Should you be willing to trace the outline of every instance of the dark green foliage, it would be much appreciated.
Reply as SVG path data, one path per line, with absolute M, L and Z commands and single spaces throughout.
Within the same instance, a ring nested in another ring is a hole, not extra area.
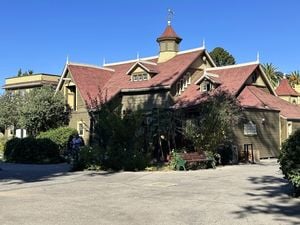
M 231 65 L 235 64 L 235 60 L 233 56 L 228 52 L 222 48 L 220 47 L 216 47 L 209 53 L 212 58 L 217 66 L 222 66 Z
M 58 128 L 49 130 L 45 132 L 41 132 L 37 137 L 38 138 L 45 138 L 49 139 L 58 145 L 60 152 L 61 155 L 64 155 L 68 149 L 68 145 L 71 138 L 69 137 L 74 136 L 77 134 L 77 130 L 73 128 L 67 127 L 60 127 Z
M 142 128 L 143 118 L 140 112 L 133 112 L 122 117 L 120 116 L 120 112 L 118 108 L 116 110 L 111 104 L 102 104 L 97 111 L 93 113 L 95 122 L 95 135 L 96 142 L 101 150 L 101 166 L 103 169 L 122 170 L 129 170 L 131 171 L 144 169 L 147 165 L 147 161 L 143 149 L 143 133 Z
M 8 141 L 5 146 L 4 153 L 4 157 L 7 162 L 22 163 L 55 163 L 60 162 L 60 158 L 58 146 L 53 142 L 49 139 L 37 139 L 30 137 L 22 139 L 14 138 Z
M 54 96 L 54 89 L 48 85 L 43 87 L 34 89 L 25 95 L 24 103 L 20 109 L 20 124 L 25 127 L 30 135 L 35 136 L 44 131 L 66 125 L 69 120 L 69 111 L 65 111 L 65 105 L 64 98 L 61 93 L 56 93 Z
M 276 67 L 271 63 L 264 63 L 266 64 L 262 64 L 264 65 L 262 66 L 265 73 L 270 82 L 274 89 L 275 88 L 277 87 L 279 83 L 282 78 L 280 73 Z
M 299 195 L 300 191 L 300 129 L 299 129 L 293 134 L 283 143 L 280 155 L 278 160 L 280 164 L 281 167 L 280 167 L 282 171 L 285 176 L 293 185 L 298 193 Z
M 20 123 L 20 110 L 22 106 L 24 103 L 24 97 L 19 95 L 20 94 L 15 94 L 13 95 L 8 92 L 0 96 L 0 126 L 3 127 L 13 126 L 15 127 L 19 125 Z
M 99 169 L 101 168 L 102 154 L 99 147 L 95 146 L 84 146 L 80 148 L 79 155 L 79 160 L 73 169 L 75 170 L 90 169 Z
M 233 136 L 232 127 L 237 124 L 240 118 L 241 110 L 240 104 L 234 96 L 229 93 L 225 91 L 220 90 L 215 92 L 207 93 L 204 99 L 199 105 L 193 118 L 187 121 L 185 132 L 185 136 L 193 143 L 196 150 L 199 151 L 203 150 L 207 152 L 211 152 L 215 153 L 218 147 L 222 144 L 231 140 Z

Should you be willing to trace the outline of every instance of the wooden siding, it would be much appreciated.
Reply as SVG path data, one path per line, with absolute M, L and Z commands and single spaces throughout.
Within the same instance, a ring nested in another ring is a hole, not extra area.
M 244 148 L 244 144 L 253 144 L 253 146 L 256 156 L 260 158 L 277 157 L 279 153 L 280 145 L 280 129 L 279 112 L 274 111 L 260 110 L 254 110 L 248 109 L 244 111 L 245 119 L 253 122 L 256 126 L 257 131 L 257 135 L 252 136 L 248 136 L 244 135 L 244 122 L 241 122 L 235 129 L 234 127 L 235 142 L 240 153 L 243 153 Z

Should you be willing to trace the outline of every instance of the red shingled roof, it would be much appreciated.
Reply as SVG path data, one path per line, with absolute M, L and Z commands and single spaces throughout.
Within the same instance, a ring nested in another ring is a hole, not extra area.
M 95 99 L 99 94 L 99 88 L 101 91 L 104 99 L 108 101 L 111 99 L 124 89 L 129 90 L 133 90 L 153 88 L 161 87 L 168 88 L 181 77 L 181 76 L 185 71 L 204 51 L 203 49 L 192 51 L 178 54 L 173 58 L 165 62 L 154 65 L 152 63 L 156 63 L 158 58 L 154 58 L 148 61 L 150 64 L 146 62 L 140 62 L 150 70 L 158 73 L 155 76 L 146 81 L 132 82 L 130 75 L 126 74 L 131 67 L 137 62 L 133 61 L 127 63 L 123 63 L 107 65 L 103 68 L 77 64 L 70 64 L 68 67 L 84 101 L 90 103 L 90 96 Z
M 247 107 L 255 108 L 266 109 L 280 110 L 280 115 L 284 116 L 284 117 L 292 119 L 293 118 L 300 118 L 300 106 L 292 104 L 280 98 L 265 92 L 261 89 L 257 87 L 253 86 L 246 86 L 241 93 L 238 98 L 240 101 L 242 106 Z
M 114 71 L 105 70 L 100 68 L 81 65 L 71 64 L 68 65 L 68 70 L 69 70 L 78 89 L 84 101 L 89 104 L 91 103 L 89 95 L 90 97 L 91 95 L 92 101 L 99 93 L 99 88 L 101 91 L 101 89 L 108 81 L 112 76 L 113 72 Z
M 290 85 L 288 81 L 288 79 L 282 79 L 280 82 L 279 86 L 276 88 L 275 92 L 276 92 L 278 96 L 300 96 L 300 94 L 295 91 Z
M 159 38 L 157 38 L 157 41 L 165 40 L 166 39 L 177 39 L 177 42 L 180 42 L 182 39 L 178 36 L 174 30 L 171 25 L 168 25 L 165 30 Z
M 258 66 L 256 62 L 255 64 L 250 64 L 220 67 L 207 69 L 208 77 L 212 79 L 217 83 L 221 84 L 218 89 L 226 90 L 235 95 L 239 94 L 237 93 L 252 73 Z M 191 84 L 176 100 L 175 108 L 182 107 L 187 107 L 192 105 L 197 104 L 201 101 L 202 94 L 199 90 L 199 86 L 195 84 Z M 217 77 L 213 77 L 208 74 L 214 74 L 219 76 Z
M 103 89 L 106 94 L 108 100 L 115 96 L 117 94 L 123 89 L 141 89 L 159 87 L 169 87 L 175 82 L 179 79 L 182 74 L 205 50 L 198 50 L 195 51 L 177 55 L 173 58 L 165 62 L 157 64 L 156 69 L 160 72 L 149 80 L 145 81 L 132 82 L 129 75 L 125 74 L 128 70 L 135 62 L 121 64 L 115 65 L 108 65 L 107 68 L 115 69 L 115 72 L 110 80 L 106 84 Z M 157 59 L 156 58 L 151 61 L 156 63 Z
M 219 75 L 217 79 L 218 81 L 222 83 L 222 88 L 227 90 L 233 94 L 237 94 L 237 93 L 245 82 L 258 66 L 259 64 L 257 63 L 253 63 L 255 64 L 251 64 L 228 66 L 207 69 L 207 72 Z

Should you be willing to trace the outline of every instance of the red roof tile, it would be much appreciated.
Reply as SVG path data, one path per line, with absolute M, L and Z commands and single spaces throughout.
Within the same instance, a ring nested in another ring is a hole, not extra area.
M 171 25 L 168 25 L 165 30 L 159 38 L 157 38 L 157 41 L 159 41 L 167 39 L 177 39 L 177 42 L 180 42 L 182 39 L 178 36 L 174 30 Z
M 76 65 L 69 65 L 68 67 L 79 90 L 83 99 L 90 104 L 90 96 L 93 98 L 98 97 L 100 88 L 103 98 L 108 101 L 119 93 L 123 89 L 130 90 L 145 89 L 150 88 L 165 87 L 169 88 L 172 84 L 176 82 L 186 70 L 205 50 L 198 50 L 179 54 L 173 58 L 165 62 L 154 65 L 152 64 L 157 62 L 157 58 L 149 60 L 150 64 L 142 61 L 140 62 L 150 70 L 158 73 L 147 81 L 142 81 L 132 82 L 130 75 L 126 74 L 128 71 L 137 61 L 133 62 L 108 65 L 103 69 L 90 66 Z M 115 71 L 106 70 L 111 69 Z
M 92 100 L 98 96 L 99 92 L 101 89 L 108 81 L 112 76 L 112 71 L 101 69 L 99 68 L 80 65 L 73 64 L 69 64 L 68 66 L 68 70 L 69 70 L 78 89 L 82 97 L 86 103 L 90 104 L 91 100 L 89 96 L 91 96 Z
M 238 65 L 232 66 L 228 66 L 216 68 L 211 68 L 207 70 L 208 77 L 217 83 L 221 85 L 216 89 L 221 89 L 226 90 L 235 95 L 239 94 L 237 93 L 252 73 L 258 66 L 258 64 L 246 64 L 239 66 Z M 199 85 L 192 84 L 176 99 L 176 103 L 175 108 L 182 107 L 186 107 L 190 106 L 194 104 L 198 104 L 201 100 L 202 95 L 199 89 Z M 213 77 L 208 74 L 214 74 L 219 76 L 217 77 Z
M 256 64 L 247 64 L 239 66 L 238 65 L 232 66 L 224 66 L 226 67 L 208 69 L 207 72 L 219 75 L 217 79 L 218 81 L 222 83 L 222 88 L 227 90 L 233 94 L 236 95 L 237 93 L 249 77 L 258 66 L 260 64 L 254 63 Z
M 292 119 L 293 118 L 300 118 L 300 106 L 292 104 L 286 101 L 268 93 L 257 87 L 253 86 L 248 86 L 244 88 L 244 89 L 241 93 L 238 98 L 240 101 L 242 106 L 247 107 L 251 107 L 263 109 L 267 109 L 280 110 L 280 115 L 284 116 L 284 117 Z
M 288 81 L 288 79 L 282 79 L 280 82 L 279 86 L 276 88 L 275 92 L 276 92 L 278 96 L 300 96 L 300 94 L 295 91 L 290 85 Z
M 149 80 L 145 81 L 132 82 L 129 75 L 125 74 L 128 70 L 135 62 L 109 66 L 108 64 L 107 68 L 115 69 L 115 71 L 111 79 L 106 84 L 103 88 L 104 91 L 107 95 L 107 100 L 111 99 L 123 89 L 139 89 L 159 87 L 169 87 L 175 82 L 179 79 L 182 74 L 199 56 L 204 50 L 200 50 L 181 54 L 179 54 L 173 58 L 165 62 L 157 64 L 156 69 L 160 72 Z M 156 63 L 157 59 L 156 58 L 151 61 Z

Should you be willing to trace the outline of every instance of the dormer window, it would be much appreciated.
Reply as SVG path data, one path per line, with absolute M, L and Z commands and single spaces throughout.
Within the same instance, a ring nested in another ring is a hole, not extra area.
M 201 91 L 206 92 L 212 90 L 213 86 L 212 85 L 209 81 L 203 81 L 201 85 Z
M 132 75 L 132 79 L 130 80 L 135 81 L 139 81 L 148 80 L 148 74 L 146 73 L 135 73 L 133 74 Z

